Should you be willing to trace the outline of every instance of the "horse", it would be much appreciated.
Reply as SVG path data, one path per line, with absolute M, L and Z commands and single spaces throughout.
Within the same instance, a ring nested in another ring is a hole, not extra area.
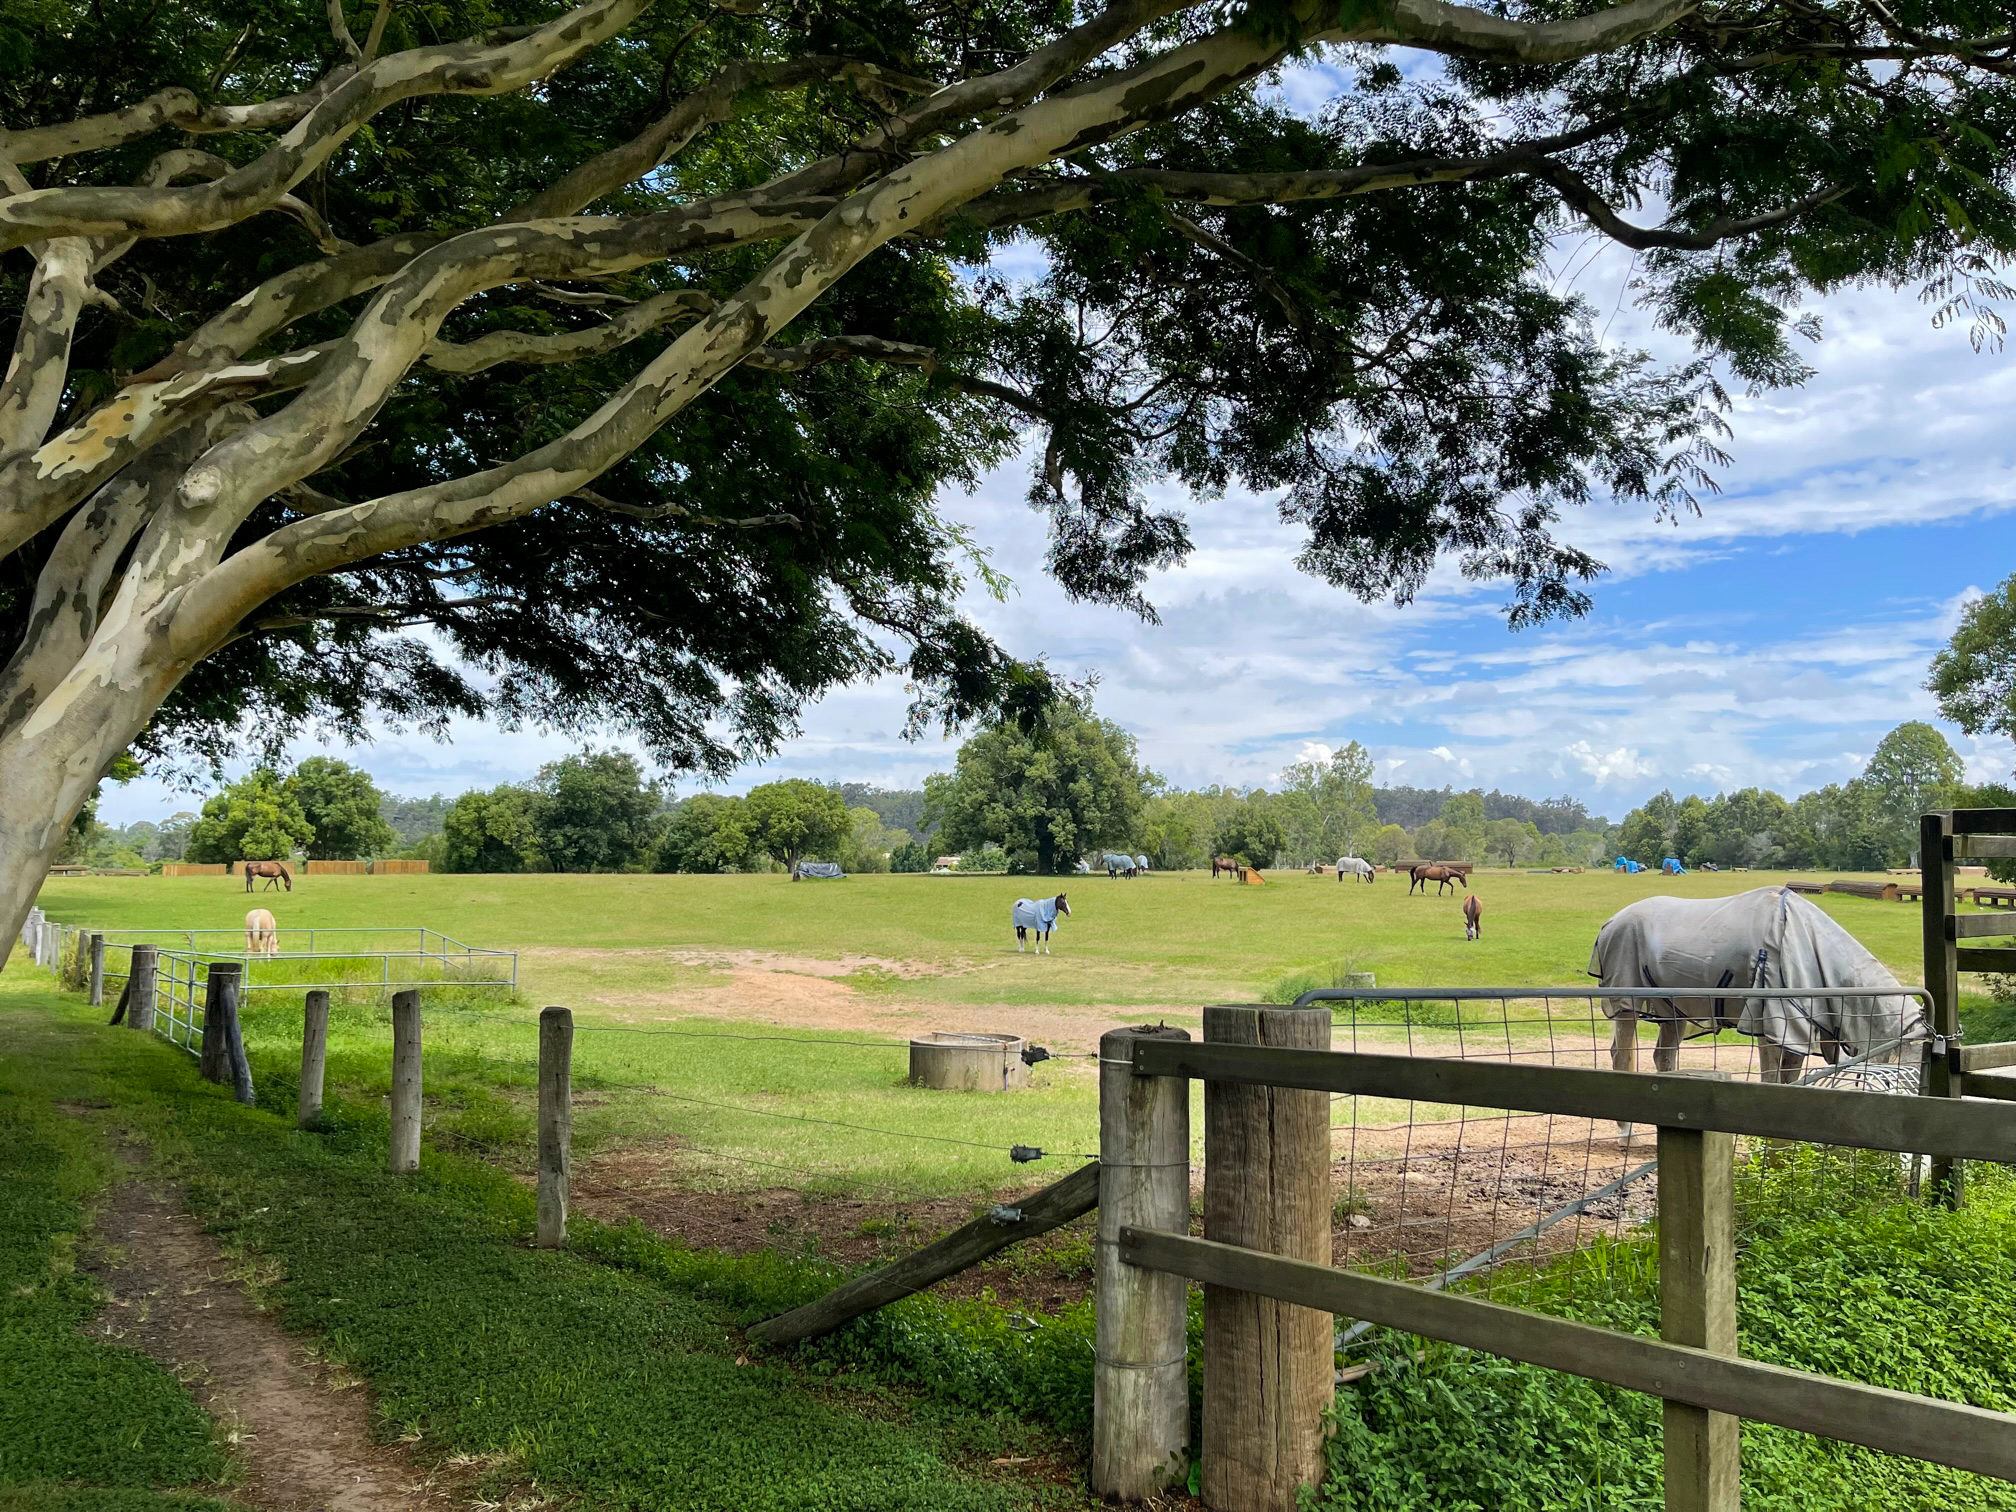
M 1211 877 L 1214 882 L 1220 874 L 1233 875 L 1236 881 L 1239 865 L 1234 858 L 1225 856 L 1213 856 L 1211 864 Z
M 1367 883 L 1375 882 L 1375 868 L 1364 859 L 1353 856 L 1346 856 L 1338 859 L 1336 863 L 1337 878 L 1341 884 L 1348 872 L 1357 880 Z
M 1606 987 L 1646 988 L 1654 995 L 1604 1000 L 1605 1013 L 1614 1021 L 1610 1061 L 1614 1071 L 1636 1071 L 1640 1017 L 1658 1025 L 1653 1064 L 1660 1073 L 1673 1071 L 1689 1025 L 1702 1035 L 1729 1028 L 1757 1039 L 1762 1081 L 1775 1085 L 1795 1082 L 1805 1059 L 1816 1050 L 1832 1066 L 1846 1054 L 1895 1061 L 1904 1043 L 1924 1038 L 1927 1026 L 1923 1005 L 1899 991 L 1896 978 L 1848 932 L 1814 904 L 1786 888 L 1766 887 L 1719 899 L 1647 898 L 1626 906 L 1604 924 L 1595 942 L 1587 971 Z M 1813 989 L 1811 997 L 1784 999 L 1744 998 L 1745 988 Z M 1629 1141 L 1632 1125 L 1620 1123 L 1620 1138 Z
M 1060 893 L 1053 898 L 1040 900 L 1021 898 L 1014 902 L 1011 917 L 1017 940 L 1017 953 L 1022 953 L 1029 931 L 1037 931 L 1035 953 L 1048 955 L 1048 942 L 1060 916 L 1068 917 L 1071 913 L 1065 893 Z
M 1102 861 L 1109 879 L 1122 876 L 1133 877 L 1137 875 L 1138 867 L 1136 858 L 1125 853 L 1108 852 L 1103 854 Z
M 1465 924 L 1466 940 L 1473 941 L 1481 939 L 1481 901 L 1474 893 L 1466 896 L 1462 903 L 1462 912 Z
M 1438 898 L 1445 887 L 1455 892 L 1462 875 L 1449 866 L 1438 863 L 1420 863 L 1411 869 L 1409 896 L 1418 888 L 1425 894 L 1426 885 L 1431 882 L 1436 883 Z
M 291 872 L 284 862 L 274 861 L 248 861 L 244 863 L 245 892 L 252 892 L 254 878 L 264 878 L 267 884 L 266 890 L 270 890 L 277 884 L 284 884 L 285 890 L 291 893 Z
M 263 908 L 256 908 L 247 913 L 245 921 L 246 954 L 273 956 L 278 954 L 277 922 L 271 912 Z

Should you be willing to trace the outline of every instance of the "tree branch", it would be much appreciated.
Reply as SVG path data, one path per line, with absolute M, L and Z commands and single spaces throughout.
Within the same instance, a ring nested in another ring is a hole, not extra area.
M 281 140 L 252 162 L 208 184 L 173 188 L 63 187 L 0 198 L 0 251 L 61 235 L 174 236 L 220 229 L 268 207 L 324 163 L 357 130 L 388 105 L 425 94 L 507 94 L 562 67 L 626 27 L 652 0 L 590 0 L 521 39 L 493 45 L 461 43 L 416 49 L 376 61 L 354 71 L 316 103 Z
M 1706 251 L 1726 240 L 1784 224 L 1809 211 L 1839 199 L 1850 192 L 1847 186 L 1830 186 L 1806 196 L 1788 207 L 1741 219 L 1717 219 L 1698 229 L 1641 228 L 1623 220 L 1580 175 L 1565 165 L 1549 160 L 1534 166 L 1531 171 L 1545 181 L 1607 237 L 1636 250 L 1668 249 Z

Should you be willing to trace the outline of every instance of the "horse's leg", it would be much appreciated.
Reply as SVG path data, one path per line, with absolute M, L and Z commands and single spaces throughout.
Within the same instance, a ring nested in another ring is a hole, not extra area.
M 1684 1034 L 1685 1020 L 1675 1017 L 1659 1021 L 1658 1035 L 1654 1050 L 1654 1063 L 1658 1072 L 1670 1072 L 1675 1069 Z
M 1026 928 L 1018 925 L 1015 929 L 1018 953 L 1023 953 L 1026 939 Z
M 1613 1016 L 1613 1032 L 1609 1059 L 1613 1072 L 1635 1073 L 1637 1069 L 1637 1051 L 1638 1013 L 1628 1009 Z M 1634 1126 L 1626 1121 L 1617 1125 L 1619 1142 L 1628 1144 L 1632 1138 Z

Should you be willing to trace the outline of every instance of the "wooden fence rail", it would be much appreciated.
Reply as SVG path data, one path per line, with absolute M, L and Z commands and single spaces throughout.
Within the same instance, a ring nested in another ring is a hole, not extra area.
M 1632 1075 L 1592 1070 L 1386 1056 L 1215 1041 L 1208 1016 L 1206 1042 L 1136 1036 L 1120 1046 L 1144 1086 L 1204 1080 L 1208 1107 L 1216 1086 L 1276 1087 L 1655 1124 L 1660 1130 L 1661 1339 L 1645 1338 L 1233 1243 L 1212 1232 L 1208 1197 L 1205 1238 L 1190 1236 L 1186 1218 L 1121 1223 L 1115 1235 L 1119 1259 L 1130 1269 L 1204 1283 L 1206 1304 L 1204 1375 L 1208 1416 L 1214 1372 L 1242 1379 L 1253 1372 L 1226 1357 L 1208 1318 L 1215 1298 L 1239 1292 L 1403 1330 L 1657 1396 L 1664 1402 L 1667 1512 L 1734 1512 L 1739 1505 L 1738 1420 L 1746 1417 L 2016 1482 L 2016 1416 L 1743 1359 L 1737 1355 L 1733 1228 L 1734 1134 L 1933 1155 L 1956 1174 L 1966 1158 L 2016 1163 L 2016 1105 L 1743 1083 L 1682 1074 Z M 1296 1488 L 1251 1481 L 1234 1491 L 1210 1463 L 1216 1437 L 1206 1416 L 1204 1482 L 1206 1503 L 1227 1512 L 1290 1512 Z M 1245 1388 L 1282 1414 L 1302 1410 L 1282 1348 Z M 1321 1201 L 1327 1172 L 1298 1178 L 1274 1158 L 1227 1173 L 1227 1180 L 1307 1185 L 1307 1192 L 1271 1200 Z M 1139 1488 L 1098 1485 L 1095 1490 L 1140 1498 Z M 1146 1437 L 1132 1457 L 1141 1461 L 1158 1446 Z

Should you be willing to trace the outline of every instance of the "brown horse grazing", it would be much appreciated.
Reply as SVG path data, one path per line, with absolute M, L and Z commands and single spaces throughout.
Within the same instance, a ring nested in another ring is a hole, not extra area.
M 1439 863 L 1423 863 L 1411 868 L 1409 896 L 1418 888 L 1425 894 L 1427 883 L 1437 883 L 1437 897 L 1445 887 L 1452 891 L 1457 890 L 1457 883 L 1462 880 L 1462 874 L 1450 867 Z
M 291 872 L 283 861 L 249 861 L 244 863 L 245 891 L 252 892 L 255 877 L 266 879 L 267 890 L 271 890 L 275 885 L 284 884 L 285 890 L 291 893 Z
M 1481 901 L 1474 893 L 1465 897 L 1462 904 L 1462 911 L 1465 923 L 1466 939 L 1473 941 L 1481 938 Z
M 1220 874 L 1233 875 L 1236 880 L 1239 867 L 1234 857 L 1214 856 L 1211 863 L 1211 876 L 1214 881 Z

